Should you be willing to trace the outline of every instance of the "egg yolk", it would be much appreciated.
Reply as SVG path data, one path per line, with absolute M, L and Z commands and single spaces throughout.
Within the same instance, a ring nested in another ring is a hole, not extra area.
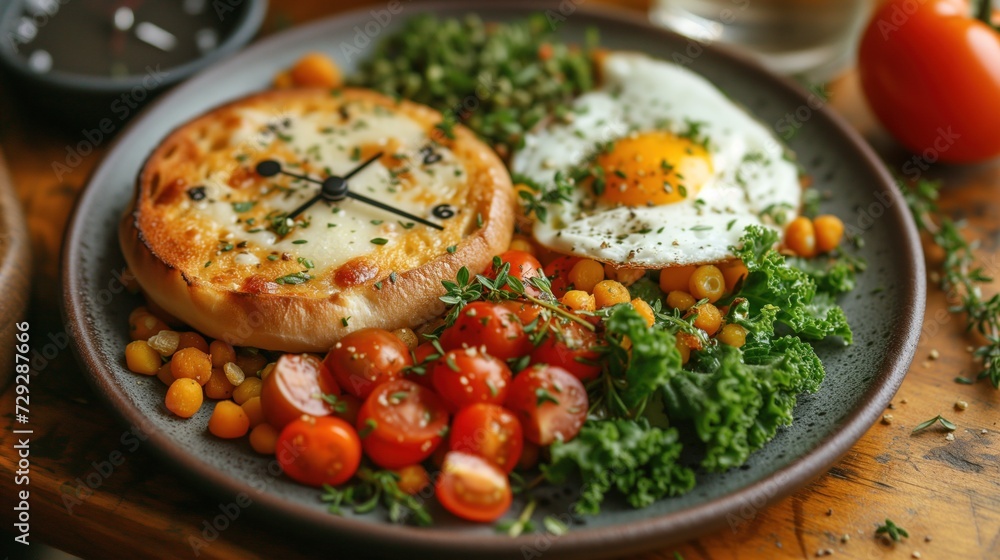
M 700 188 L 712 176 L 713 168 L 709 154 L 704 147 L 691 141 L 667 132 L 649 132 L 617 140 L 610 151 L 599 156 L 596 162 L 604 171 L 604 191 L 594 185 L 600 199 L 608 203 L 633 207 L 671 204 L 695 196 Z

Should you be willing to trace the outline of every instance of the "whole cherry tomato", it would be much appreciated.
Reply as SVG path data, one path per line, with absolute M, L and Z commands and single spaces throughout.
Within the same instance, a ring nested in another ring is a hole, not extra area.
M 377 385 L 402 376 L 405 367 L 412 365 L 412 357 L 406 344 L 391 332 L 381 329 L 369 328 L 350 333 L 335 344 L 326 357 L 324 362 L 343 390 L 364 400 Z
M 510 507 L 512 500 L 512 493 L 507 474 L 481 457 L 457 451 L 449 451 L 445 457 L 441 472 L 436 484 L 436 496 L 444 508 L 461 518 L 478 522 L 491 522 L 502 516 Z
M 290 423 L 281 431 L 276 446 L 276 458 L 287 476 L 303 484 L 319 487 L 325 484 L 336 486 L 348 481 L 355 473 L 361 461 L 361 445 L 355 429 L 340 418 L 304 416 Z
M 601 370 L 600 362 L 601 354 L 594 349 L 598 344 L 597 334 L 575 322 L 568 321 L 562 322 L 553 320 L 548 333 L 542 341 L 531 353 L 531 364 L 547 364 L 560 367 L 571 373 L 584 382 L 594 379 L 600 374 Z
M 541 263 L 532 255 L 524 251 L 516 250 L 509 250 L 498 256 L 501 262 L 510 264 L 508 276 L 516 278 L 521 281 L 525 288 L 525 293 L 536 296 L 541 292 L 530 283 L 530 279 L 543 275 Z M 492 279 L 496 278 L 498 270 L 491 264 L 484 273 L 484 276 Z
M 359 411 L 357 426 L 365 454 L 376 464 L 386 469 L 396 469 L 421 462 L 432 454 L 441 442 L 448 426 L 448 411 L 442 400 L 430 390 L 412 382 L 401 379 L 397 379 L 381 384 L 373 390 Z
M 407 369 L 403 378 L 416 383 L 433 390 L 431 371 L 433 368 L 433 364 L 441 355 L 432 343 L 426 342 L 416 347 L 413 352 L 413 366 Z
M 566 256 L 560 256 L 544 266 L 544 274 L 549 278 L 553 294 L 559 299 L 568 291 L 573 288 L 568 279 L 569 273 L 573 266 L 582 259 L 580 257 Z
M 467 349 L 451 350 L 446 353 L 434 363 L 432 374 L 433 387 L 453 412 L 466 406 L 478 403 L 502 404 L 507 396 L 512 374 L 506 363 L 495 357 L 481 352 L 475 346 Z
M 528 354 L 532 347 L 530 339 L 524 331 L 519 317 L 508 308 L 501 305 L 481 301 L 468 304 L 460 312 L 457 319 L 453 325 L 444 330 L 439 341 L 445 350 L 459 349 L 465 347 L 471 348 L 485 346 L 487 353 L 502 360 L 520 357 Z
M 859 68 L 862 87 L 871 107 L 882 123 L 903 145 L 924 158 L 904 165 L 904 174 L 918 176 L 927 163 L 938 161 L 959 163 L 980 161 L 1000 155 L 1000 38 L 1000 34 L 984 22 L 971 17 L 967 3 L 959 0 L 888 0 L 877 9 L 862 38 L 859 53 Z
M 264 379 L 261 389 L 261 405 L 264 416 L 269 424 L 280 429 L 303 415 L 324 416 L 331 414 L 331 410 L 328 405 L 321 397 L 325 394 L 341 395 L 340 388 L 317 357 L 307 354 L 285 354 L 279 358 L 270 374 Z
M 568 441 L 574 438 L 579 432 L 587 416 L 589 404 L 587 393 L 581 381 L 576 377 L 562 368 L 540 364 L 527 368 L 515 376 L 505 405 L 519 417 L 526 440 L 545 446 L 557 440 Z
M 519 421 L 513 413 L 496 404 L 479 403 L 466 407 L 455 415 L 449 437 L 449 450 L 461 451 L 482 457 L 509 473 L 518 465 L 524 445 L 523 432 Z

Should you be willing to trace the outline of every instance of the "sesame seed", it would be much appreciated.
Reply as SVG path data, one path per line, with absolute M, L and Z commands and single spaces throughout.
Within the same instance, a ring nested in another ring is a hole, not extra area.
M 929 353 L 929 358 L 932 360 L 937 360 L 940 356 L 940 352 L 936 349 L 931 349 Z
M 954 441 L 955 439 L 955 437 L 953 433 L 948 433 L 945 437 L 946 440 L 949 441 Z
M 887 425 L 892 423 L 893 421 L 893 416 L 890 414 L 884 414 L 882 417 L 882 423 Z
M 969 406 L 967 402 L 963 400 L 959 400 L 955 402 L 954 407 L 957 410 L 966 410 Z

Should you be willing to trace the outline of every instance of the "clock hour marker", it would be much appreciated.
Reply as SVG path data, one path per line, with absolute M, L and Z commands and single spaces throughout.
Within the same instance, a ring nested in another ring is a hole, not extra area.
M 115 12 L 113 19 L 115 28 L 121 31 L 126 31 L 132 28 L 135 20 L 133 11 L 128 7 L 119 7 Z
M 168 52 L 175 48 L 177 41 L 176 37 L 171 33 L 156 25 L 148 22 L 142 22 L 137 25 L 135 32 L 137 38 L 146 43 L 163 51 Z
M 46 73 L 52 68 L 53 62 L 52 56 L 46 50 L 38 50 L 33 52 L 28 59 L 28 63 L 32 70 L 38 73 Z
M 204 53 L 215 49 L 218 43 L 218 34 L 216 30 L 211 28 L 205 28 L 196 32 L 195 37 L 195 42 L 199 50 Z

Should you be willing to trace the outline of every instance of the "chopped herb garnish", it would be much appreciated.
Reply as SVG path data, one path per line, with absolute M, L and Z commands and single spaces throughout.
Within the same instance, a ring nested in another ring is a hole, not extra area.
M 313 278 L 311 275 L 304 271 L 294 273 L 280 277 L 275 280 L 276 283 L 284 285 L 296 285 L 304 283 Z
M 384 245 L 388 243 L 388 239 L 382 238 L 374 238 L 370 240 L 370 242 L 377 245 Z
M 231 205 L 234 211 L 238 213 L 243 213 L 248 211 L 252 209 L 255 205 L 257 201 L 242 201 L 238 202 L 232 202 Z
M 304 244 L 308 243 L 308 240 L 302 239 L 298 239 L 291 242 L 294 244 Z
M 349 326 L 349 321 L 351 318 L 351 316 L 347 316 L 349 317 L 345 317 L 341 318 L 341 320 L 342 326 L 347 327 Z
M 902 538 L 909 538 L 909 533 L 903 528 L 897 525 L 891 519 L 885 518 L 885 524 L 878 527 L 875 532 L 876 535 L 886 535 L 894 542 L 901 542 Z
M 455 253 L 457 249 L 457 246 L 453 245 L 446 248 L 446 249 L 448 253 Z
M 947 431 L 953 431 L 957 429 L 956 425 L 942 416 L 938 415 L 917 425 L 912 431 L 911 433 L 917 433 L 930 427 L 939 422 Z
M 546 388 L 542 387 L 538 387 L 535 391 L 536 399 L 536 406 L 540 407 L 546 402 L 550 402 L 557 405 L 559 404 L 559 400 L 552 395 Z

